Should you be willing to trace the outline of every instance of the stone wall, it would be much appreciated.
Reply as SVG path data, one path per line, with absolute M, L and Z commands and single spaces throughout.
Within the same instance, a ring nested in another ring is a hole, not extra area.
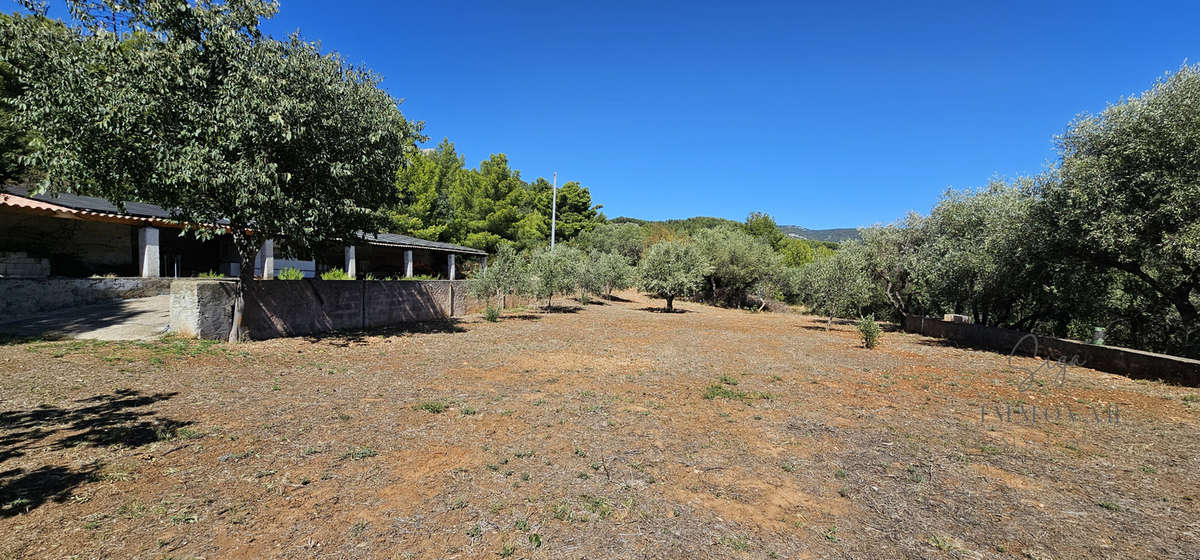
M 24 279 L 0 278 L 0 321 L 18 320 L 57 309 L 126 299 L 170 294 L 171 278 L 105 277 L 100 278 L 68 278 Z
M 169 328 L 170 332 L 183 336 L 208 339 L 226 339 L 231 329 L 236 280 L 200 279 L 176 279 L 171 285 L 171 291 Z
M 1061 358 L 1068 361 L 1074 358 L 1084 367 L 1139 379 L 1159 379 L 1173 383 L 1195 387 L 1200 386 L 1200 360 L 1196 360 L 1118 347 L 1095 345 L 1077 341 L 1044 336 L 1036 336 L 1037 355 L 1052 360 Z M 1034 340 L 1029 333 L 1001 328 L 943 321 L 936 318 L 908 316 L 903 324 L 906 331 L 954 341 L 967 346 L 999 351 L 1029 356 L 1034 349 Z
M 256 339 L 308 335 L 335 331 L 394 326 L 411 322 L 445 319 L 466 314 L 471 304 L 466 281 L 387 281 L 373 280 L 327 281 L 307 279 L 296 281 L 265 280 L 253 282 L 247 286 L 244 324 L 250 337 Z
M 33 257 L 24 252 L 0 252 L 0 278 L 47 278 L 50 274 L 50 259 Z

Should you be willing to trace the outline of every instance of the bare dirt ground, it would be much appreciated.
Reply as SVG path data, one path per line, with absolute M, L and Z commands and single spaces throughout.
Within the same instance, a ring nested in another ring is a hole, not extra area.
M 38 342 L 0 345 L 0 558 L 1031 558 L 1200 558 L 1200 391 L 1070 367 L 1062 387 L 1043 370 L 1029 392 L 1017 389 L 1024 374 L 1009 367 L 1006 355 L 955 348 L 926 337 L 888 332 L 874 351 L 863 348 L 849 324 L 825 332 L 820 318 L 786 313 L 754 313 L 681 303 L 685 313 L 663 314 L 643 309 L 662 302 L 626 293 L 627 301 L 588 306 L 571 312 L 513 311 L 494 324 L 476 317 L 399 332 L 277 340 L 230 346 L 170 339 L 154 342 Z M 1014 365 L 1029 368 L 1038 362 L 1019 358 Z

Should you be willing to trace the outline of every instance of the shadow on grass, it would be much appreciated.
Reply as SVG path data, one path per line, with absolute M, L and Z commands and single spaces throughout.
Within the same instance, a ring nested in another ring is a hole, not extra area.
M 642 311 L 650 312 L 654 313 L 673 314 L 694 313 L 696 311 L 678 308 L 674 308 L 673 310 L 669 311 L 664 307 L 647 306 L 638 309 Z
M 339 347 L 362 346 L 370 344 L 367 337 L 374 336 L 388 337 L 416 334 L 449 333 L 461 333 L 467 331 L 457 319 L 422 321 L 406 323 L 392 326 L 375 328 L 365 330 L 341 331 L 303 336 L 305 340 L 313 344 L 323 343 Z
M 619 296 L 613 295 L 608 296 L 603 296 L 603 300 L 604 299 L 608 301 L 620 303 L 631 303 L 634 301 L 627 299 L 623 298 Z
M 544 314 L 577 313 L 583 310 L 583 307 L 567 306 L 552 306 L 550 307 L 541 307 L 537 308 L 537 311 Z
M 174 397 L 177 393 L 144 394 L 131 390 L 119 390 L 111 394 L 104 394 L 75 401 L 73 407 L 41 406 L 29 409 L 0 412 L 0 466 L 11 459 L 24 456 L 31 451 L 71 449 L 90 446 L 135 448 L 153 442 L 177 437 L 179 429 L 191 424 L 158 417 L 155 411 L 142 408 Z M 73 489 L 91 479 L 100 465 L 95 464 L 75 470 L 65 466 L 44 465 L 34 470 L 15 468 L 0 473 L 0 518 L 26 513 L 50 500 L 63 502 Z M 70 435 L 55 439 L 60 434 Z

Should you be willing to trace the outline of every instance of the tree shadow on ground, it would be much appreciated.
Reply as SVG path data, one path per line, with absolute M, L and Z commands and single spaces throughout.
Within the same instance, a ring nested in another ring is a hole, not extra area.
M 157 412 L 141 408 L 174 397 L 177 393 L 144 394 L 133 390 L 118 390 L 111 394 L 104 394 L 75 401 L 73 407 L 39 406 L 31 409 L 0 412 L 0 466 L 11 459 L 24 456 L 30 451 L 63 450 L 82 446 L 135 448 L 152 442 L 176 437 L 177 429 L 191 424 L 155 416 Z M 0 519 L 27 512 L 51 500 L 63 502 L 72 489 L 91 479 L 100 465 L 95 464 L 78 469 L 46 464 L 36 469 L 13 468 L 0 473 Z
M 537 308 L 537 312 L 545 314 L 557 314 L 566 313 L 570 314 L 577 313 L 583 310 L 583 307 L 569 306 L 553 306 L 549 307 L 541 307 Z
M 619 296 L 613 295 L 603 296 L 603 299 L 613 302 L 622 303 L 632 303 L 632 300 L 623 298 Z
M 307 341 L 313 344 L 323 343 L 339 347 L 362 346 L 369 345 L 369 336 L 392 337 L 416 334 L 449 333 L 461 333 L 467 331 L 456 318 L 443 320 L 419 321 L 384 327 L 374 328 L 365 330 L 343 331 L 309 335 L 302 337 Z
M 693 313 L 696 311 L 678 308 L 674 308 L 673 310 L 669 311 L 664 307 L 648 306 L 646 307 L 639 308 L 640 311 L 652 312 L 653 313 L 674 314 Z

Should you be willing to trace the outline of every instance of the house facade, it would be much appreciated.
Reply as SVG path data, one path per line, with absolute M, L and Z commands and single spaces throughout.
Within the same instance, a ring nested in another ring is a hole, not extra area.
M 72 195 L 35 195 L 25 188 L 11 187 L 0 193 L 0 277 L 15 278 L 82 277 L 94 276 L 187 277 L 213 272 L 236 277 L 240 272 L 239 257 L 228 235 L 202 241 L 184 232 L 184 224 L 172 219 L 170 212 L 156 205 L 128 202 L 123 210 L 101 198 Z M 273 242 L 264 242 L 255 264 L 255 277 L 270 279 L 285 266 L 298 269 L 307 277 L 314 277 L 331 268 L 342 268 L 352 277 L 371 275 L 376 278 L 426 276 L 447 279 L 463 278 L 465 269 L 486 266 L 486 251 L 396 234 L 369 234 L 341 248 L 325 251 L 306 261 L 275 254 Z

